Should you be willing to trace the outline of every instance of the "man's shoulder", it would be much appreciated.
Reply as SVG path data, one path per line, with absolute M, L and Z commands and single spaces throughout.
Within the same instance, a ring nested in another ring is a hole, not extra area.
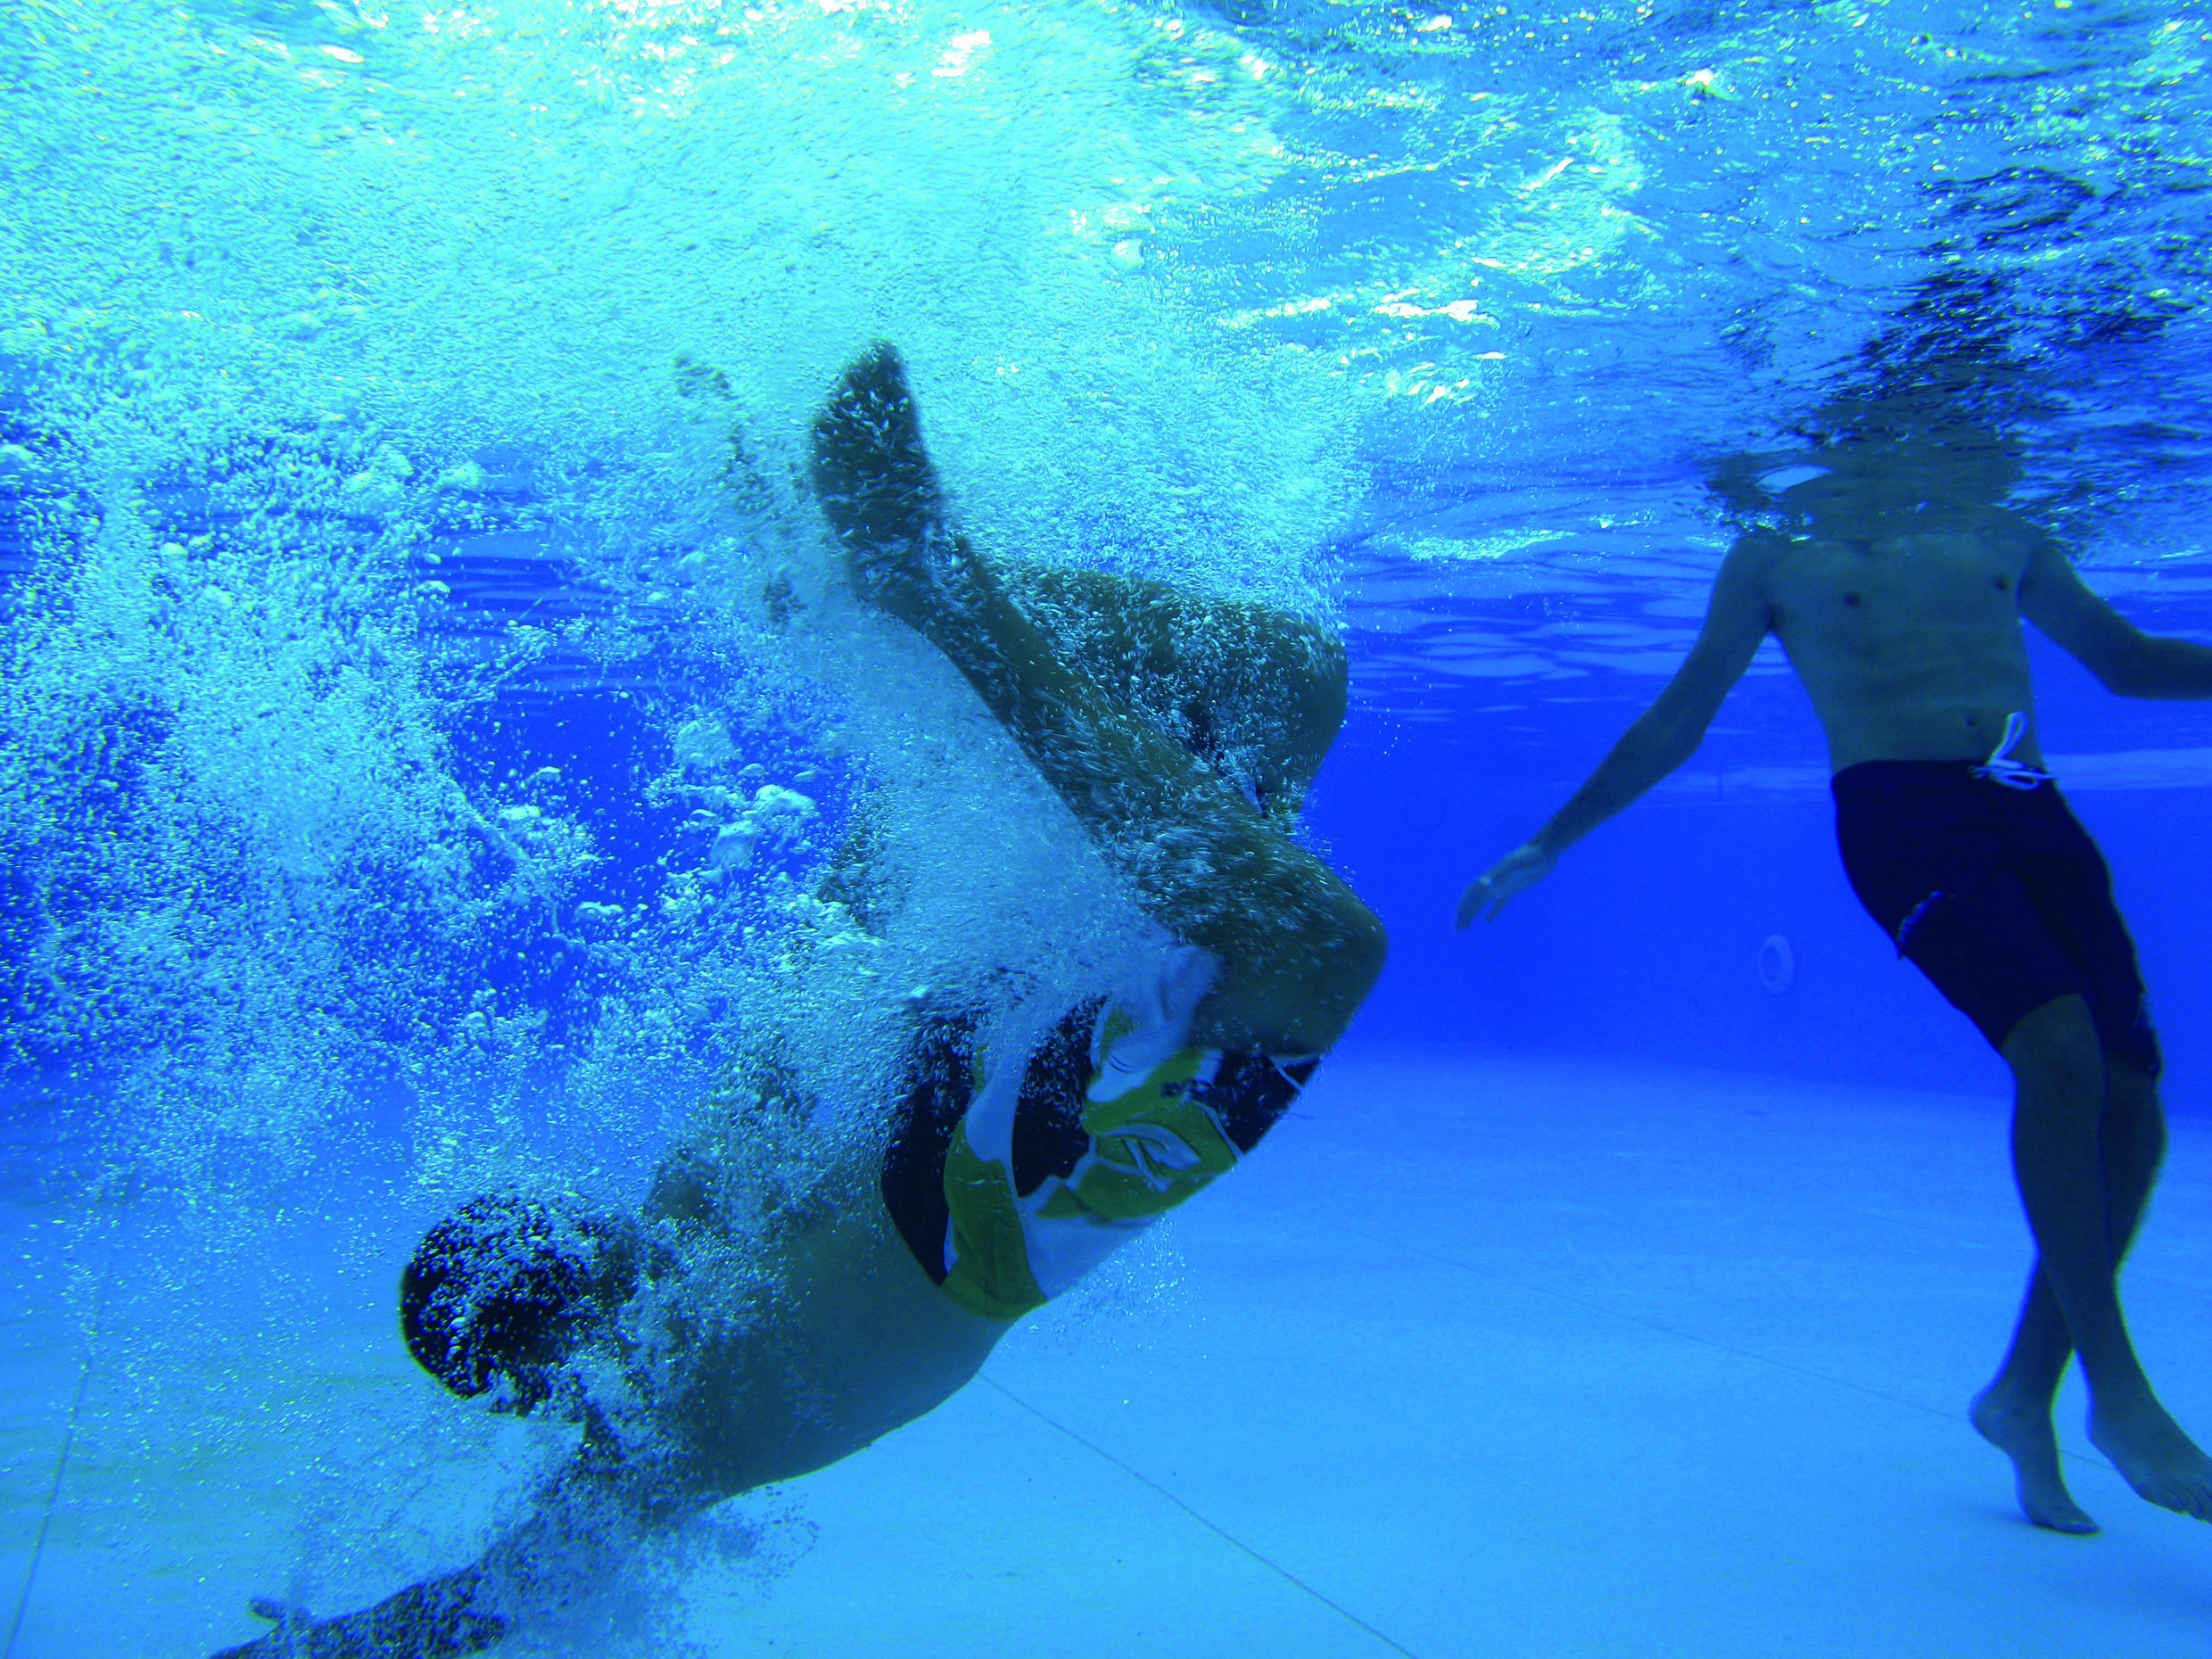
M 1753 526 L 1743 531 L 1731 546 L 1730 556 L 1767 557 L 1787 550 L 1793 545 L 1791 538 L 1777 529 L 1767 526 Z
M 1731 545 L 1722 569 L 1736 577 L 1762 577 L 1792 552 L 1795 545 L 1789 536 L 1769 527 L 1753 527 L 1743 532 Z
M 2049 531 L 2029 517 L 2011 508 L 1991 505 L 1972 508 L 1968 520 L 1975 532 L 1995 544 L 2026 553 L 2056 544 Z
M 2050 533 L 2035 522 L 2015 511 L 1993 505 L 1975 504 L 1953 509 L 1931 526 L 1925 539 L 1928 551 L 1952 562 L 1962 574 L 1978 578 L 1992 572 L 2016 584 L 2025 577 L 2036 558 L 2057 546 Z

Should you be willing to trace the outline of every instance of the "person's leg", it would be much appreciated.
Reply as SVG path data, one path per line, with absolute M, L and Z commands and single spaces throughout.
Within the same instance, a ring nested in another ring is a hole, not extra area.
M 1194 594 L 1159 582 L 1094 570 L 1010 565 L 1000 575 L 1011 596 L 1070 666 L 1250 795 L 1270 818 L 1294 819 L 1342 722 L 1348 704 L 1348 661 L 1341 640 L 1312 620 L 1259 603 Z
M 814 425 L 813 477 L 824 511 L 846 548 L 856 589 L 944 650 L 1081 822 L 1156 920 L 1222 964 L 1193 1034 L 1194 1041 L 1231 1050 L 1283 1054 L 1318 1052 L 1334 1042 L 1379 971 L 1384 945 L 1379 922 L 1340 879 L 1263 819 L 1235 789 L 1151 723 L 1133 716 L 1063 659 L 948 523 L 896 353 L 879 345 L 852 366 Z
M 1043 631 L 1056 655 L 1125 710 L 1146 722 L 1250 798 L 1272 823 L 1292 826 L 1347 712 L 1349 675 L 1346 651 L 1333 634 L 1310 619 L 1261 604 L 1188 593 L 1158 582 L 1094 570 L 1011 566 L 993 570 L 1019 608 Z M 861 928 L 880 935 L 902 898 L 878 862 L 882 798 L 872 795 L 863 799 L 815 893 L 840 904 Z
M 1973 1403 L 1972 1419 L 1979 1432 L 2014 1459 L 2022 1508 L 2034 1523 L 2064 1532 L 2085 1534 L 2099 1531 L 2097 1523 L 2074 1502 L 2064 1483 L 2052 1419 L 2054 1398 L 2075 1349 L 2067 1324 L 2039 1259 L 2033 1269 L 2013 1340 L 1995 1378 Z M 2108 1062 L 2104 1110 L 2099 1133 L 2107 1229 L 2116 1271 L 2137 1233 L 2165 1147 L 2165 1126 L 2154 1078 L 2131 1062 Z
M 2129 1339 L 2117 1292 L 2117 1270 L 2155 1173 L 2162 1129 L 2154 1094 L 2121 1084 L 2118 1116 L 2109 1110 L 2104 1052 L 2086 1003 L 2071 995 L 2045 1004 L 2019 1019 L 2002 1046 L 2016 1079 L 2013 1152 L 2016 1176 L 2038 1250 L 2038 1275 L 2079 1358 L 2091 1391 L 2090 1438 L 2142 1498 L 2188 1515 L 2212 1520 L 2212 1464 L 2158 1401 Z M 2023 1380 L 2042 1384 L 2058 1341 L 2031 1292 L 2019 1341 Z M 2035 1486 L 2038 1498 L 2051 1502 L 2056 1456 Z M 2107 1117 L 2113 1117 L 2112 1142 L 2127 1168 L 2109 1168 Z M 2142 1189 L 2128 1203 L 2130 1184 Z

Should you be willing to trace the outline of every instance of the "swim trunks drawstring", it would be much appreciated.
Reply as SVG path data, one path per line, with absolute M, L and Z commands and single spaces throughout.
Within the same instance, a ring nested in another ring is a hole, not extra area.
M 2009 714 L 2002 739 L 1987 761 L 1972 768 L 1972 775 L 2016 790 L 2031 790 L 2053 780 L 2053 775 L 2013 757 L 2010 752 L 2026 735 L 2029 721 L 2024 711 Z

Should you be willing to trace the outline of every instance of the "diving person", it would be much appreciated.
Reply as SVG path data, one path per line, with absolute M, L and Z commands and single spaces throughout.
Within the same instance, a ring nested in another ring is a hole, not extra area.
M 599 1215 L 501 1194 L 476 1199 L 430 1231 L 402 1279 L 402 1327 L 416 1358 L 456 1393 L 567 1415 L 585 1428 L 578 1455 L 540 1494 L 533 1515 L 472 1564 L 404 1589 L 372 1608 L 327 1620 L 260 1601 L 276 1629 L 219 1659 L 443 1659 L 491 1647 L 592 1562 L 617 1560 L 622 1539 L 671 1526 L 729 1497 L 830 1465 L 933 1409 L 968 1383 L 1012 1323 L 1252 1151 L 1341 1035 L 1382 967 L 1382 926 L 1345 884 L 1284 833 L 1345 710 L 1344 654 L 1333 637 L 1287 616 L 1099 576 L 1031 582 L 1019 590 L 1072 626 L 1060 644 L 949 521 L 897 354 L 880 344 L 850 365 L 813 426 L 813 481 L 859 595 L 920 634 L 949 659 L 1074 815 L 1166 939 L 1130 979 L 1038 1001 L 1034 1040 L 1010 1061 L 978 1036 L 977 1010 L 937 1011 L 917 1021 L 904 1098 L 884 1133 L 830 1153 L 820 1176 L 759 1216 L 730 1214 L 701 1148 L 671 1157 L 638 1215 Z M 1186 648 L 1207 632 L 1251 645 L 1217 661 Z M 770 1087 L 751 1110 L 804 1121 L 809 1102 L 779 1102 Z
M 2186 1515 L 2212 1521 L 2212 1463 L 2158 1400 L 2125 1326 L 2117 1279 L 2164 1156 L 2159 1056 L 2130 937 L 2113 904 L 2105 862 L 2043 766 L 2022 623 L 2030 622 L 2122 697 L 2212 698 L 2212 648 L 2140 631 L 2087 588 L 2054 538 L 2000 504 L 2019 475 L 2017 461 L 1994 433 L 1909 392 L 1836 399 L 1833 430 L 1810 456 L 1735 458 L 1736 488 L 1759 472 L 1783 527 L 1747 530 L 1723 559 L 1697 640 L 1669 683 L 1549 822 L 1465 889 L 1457 921 L 1498 912 L 1548 872 L 1564 852 L 1687 761 L 1767 635 L 1779 640 L 1826 731 L 1842 857 L 1856 894 L 1885 932 L 2003 1056 L 2014 1078 L 2013 1167 L 2037 1253 L 2008 1355 L 1971 1409 L 1974 1426 L 2013 1461 L 2022 1510 L 2035 1525 L 2079 1535 L 2098 1528 L 2067 1491 L 2051 1417 L 2068 1358 L 2078 1354 L 2092 1394 L 2089 1436 L 2142 1498 Z

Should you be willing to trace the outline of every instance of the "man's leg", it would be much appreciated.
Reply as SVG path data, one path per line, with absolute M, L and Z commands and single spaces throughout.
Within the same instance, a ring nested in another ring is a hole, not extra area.
M 2032 1273 L 2013 1341 L 1997 1375 L 1974 1403 L 1972 1416 L 1977 1429 L 2015 1460 L 2022 1508 L 2032 1522 L 2055 1531 L 2081 1534 L 2098 1531 L 2098 1524 L 2075 1504 L 2066 1488 L 2051 1417 L 2053 1402 L 2075 1346 L 2039 1257 Z M 2116 1271 L 2136 1234 L 2163 1155 L 2166 1127 L 2154 1079 L 2132 1063 L 2113 1061 L 2108 1064 L 2104 1109 L 2099 1135 L 2108 1232 Z
M 2048 1426 L 2049 1404 L 2070 1347 L 2079 1353 L 2092 1394 L 2089 1436 L 2142 1498 L 2185 1515 L 2212 1520 L 2212 1464 L 2158 1401 L 2128 1337 L 2117 1292 L 2117 1269 L 2141 1218 L 2162 1151 L 2163 1123 L 2150 1079 L 2128 1068 L 2109 1068 L 2087 1004 L 2070 995 L 2036 1009 L 2018 1021 L 2002 1047 L 2016 1080 L 2013 1152 L 2016 1176 L 2039 1253 L 2035 1272 L 2007 1366 L 1976 1406 L 1976 1426 L 2015 1457 L 2030 1518 L 2066 1531 L 2094 1529 L 2065 1492 Z
M 1335 1040 L 1379 971 L 1384 945 L 1380 924 L 1341 881 L 1262 818 L 1240 794 L 1154 726 L 1132 716 L 1061 657 L 948 522 L 896 354 L 879 345 L 851 367 L 814 425 L 813 474 L 824 511 L 844 544 L 861 594 L 937 645 L 974 688 L 1160 923 L 1218 960 L 1221 973 L 1201 1011 L 1193 1040 L 1232 1051 L 1283 1054 L 1320 1052 Z
M 1294 826 L 1347 711 L 1349 678 L 1347 653 L 1333 634 L 1308 618 L 1258 603 L 1196 595 L 1149 580 L 1090 570 L 1011 566 L 995 572 L 1015 605 L 1043 631 L 1056 656 L 1125 711 L 1145 721 L 1251 798 L 1270 823 Z M 860 927 L 879 935 L 899 900 L 882 887 L 875 862 L 881 800 L 872 796 L 861 803 L 816 894 L 842 904 Z
M 1348 699 L 1348 660 L 1339 640 L 1312 621 L 1261 604 L 1196 595 L 1155 581 L 1092 570 L 1011 566 L 1001 574 L 1009 594 L 1071 667 L 1250 794 L 1269 817 L 1293 821 L 1344 719 Z

